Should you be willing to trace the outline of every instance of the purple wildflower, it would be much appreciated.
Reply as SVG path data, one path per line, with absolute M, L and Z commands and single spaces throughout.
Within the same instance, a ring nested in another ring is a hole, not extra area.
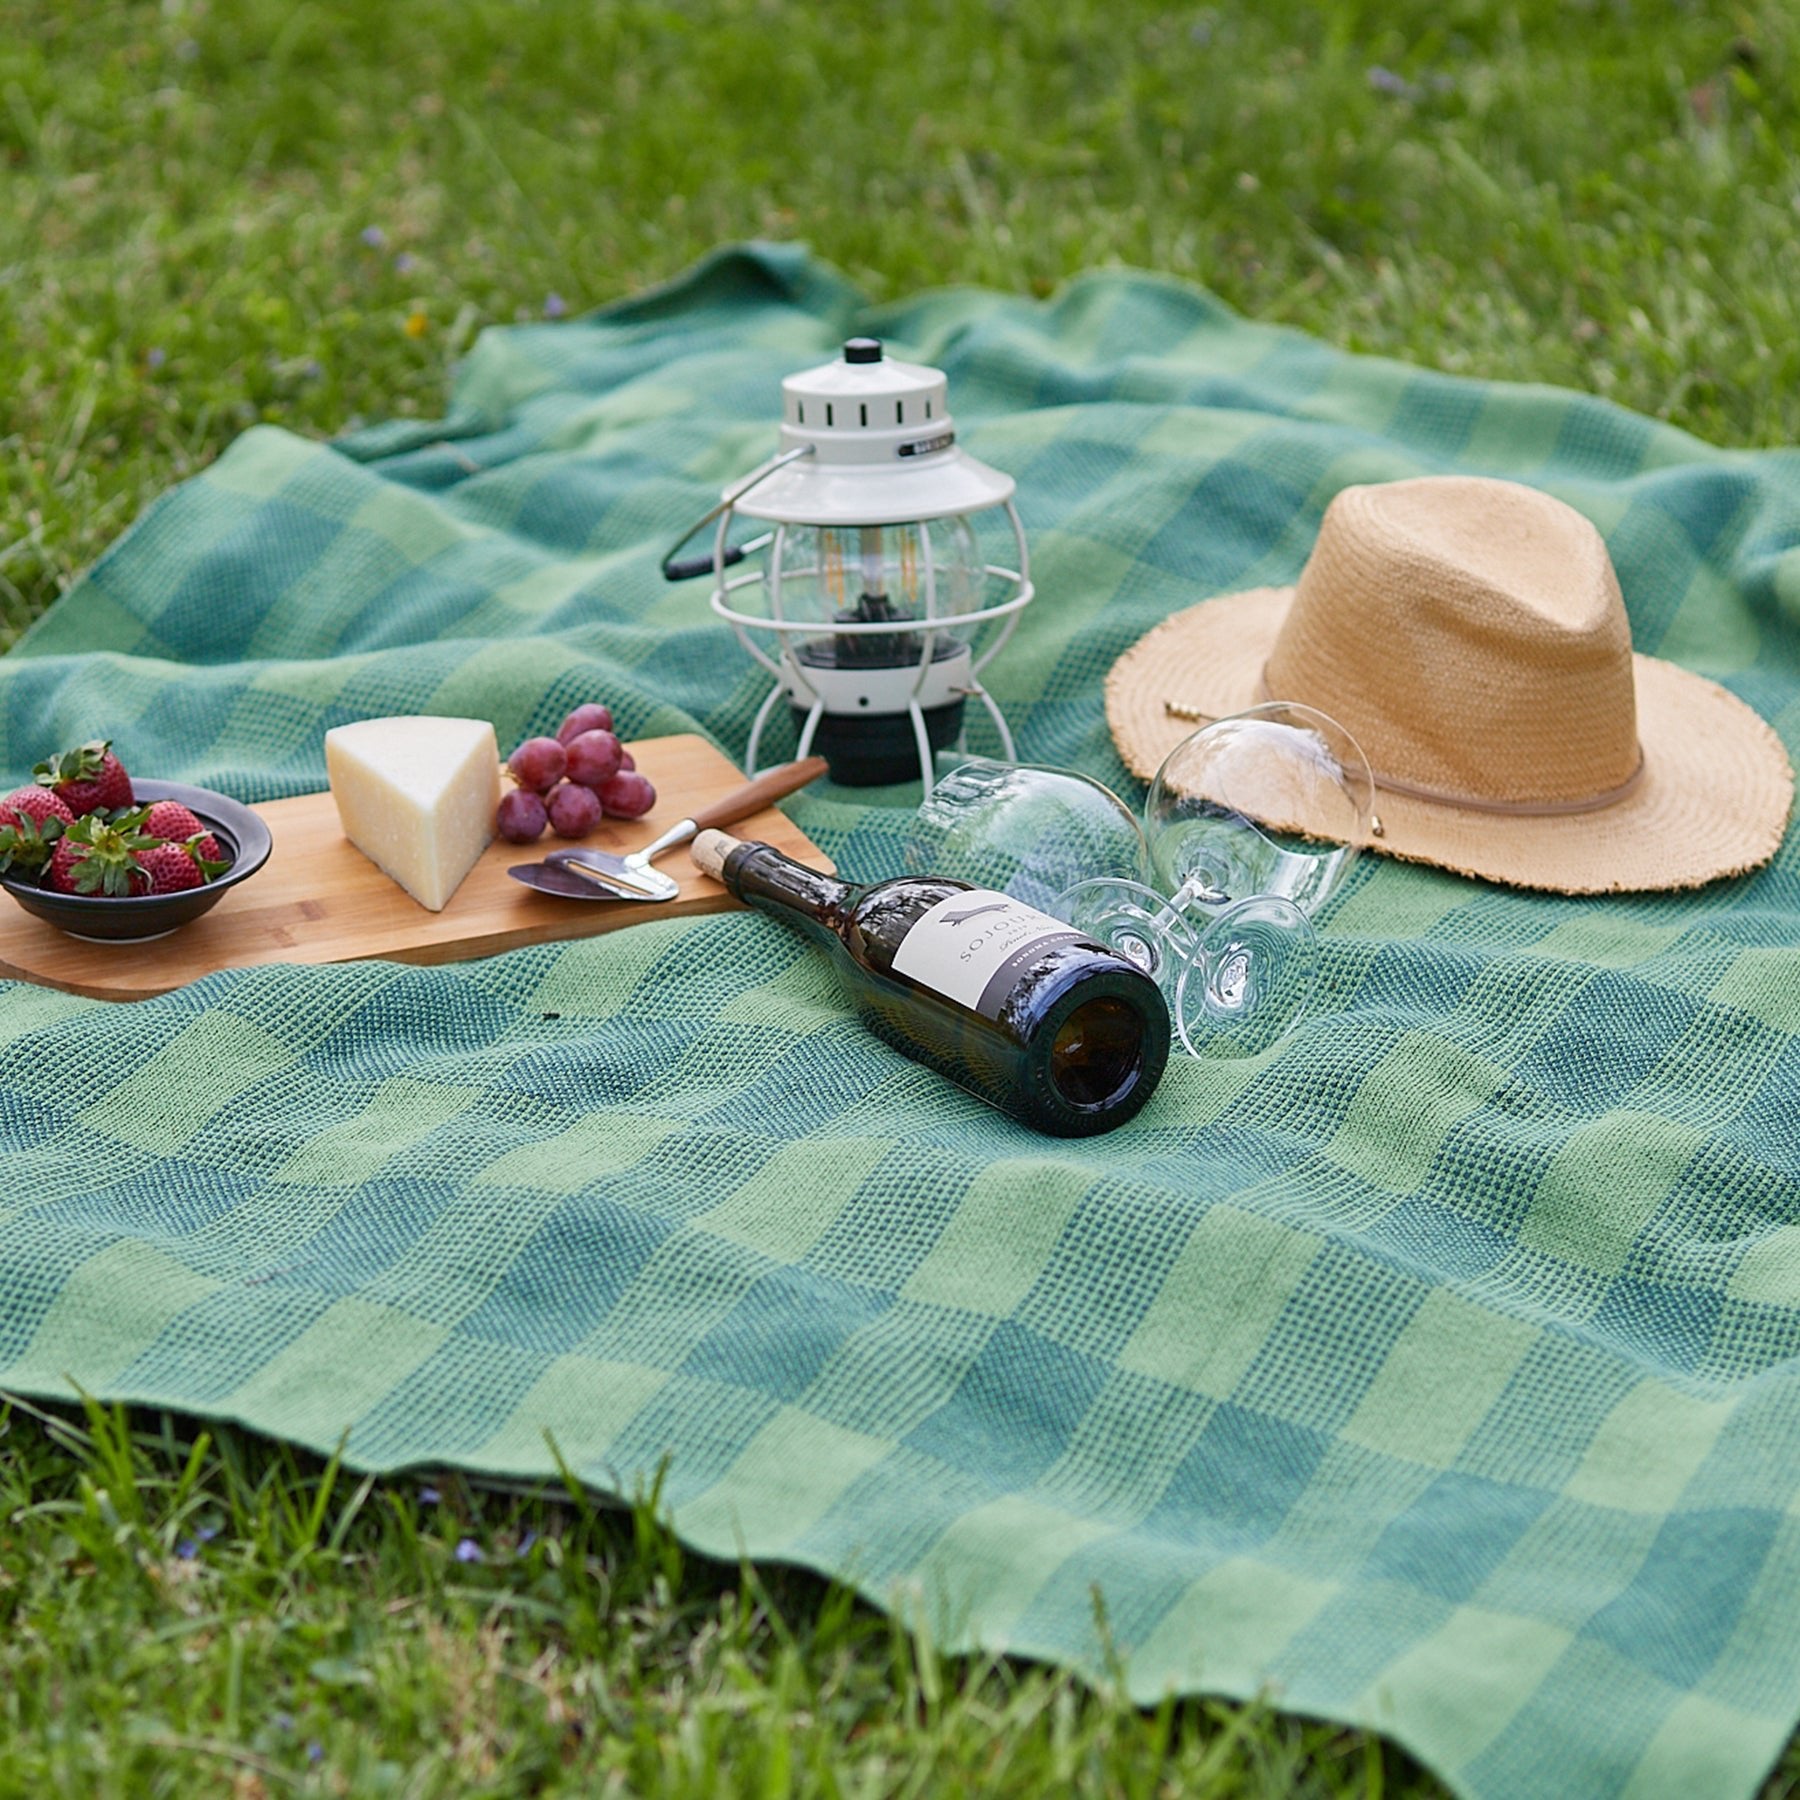
M 1376 64 L 1367 70 L 1368 85 L 1375 91 L 1397 98 L 1416 98 L 1419 91 L 1414 84 L 1395 72 Z
M 153 346 L 145 353 L 145 361 L 146 367 L 152 370 L 160 369 L 167 361 L 167 352 L 160 346 Z
M 483 1552 L 474 1539 L 466 1537 L 459 1541 L 455 1548 L 454 1555 L 457 1562 L 465 1564 L 478 1563 L 484 1561 Z
M 324 1753 L 322 1745 L 316 1740 L 309 1740 L 306 1747 L 307 1758 L 310 1763 L 317 1764 L 323 1759 Z
M 544 316 L 551 319 L 558 319 L 564 316 L 567 310 L 567 304 L 559 294 L 553 291 L 546 296 L 543 307 Z
M 435 1486 L 425 1485 L 418 1490 L 418 1497 L 422 1505 L 436 1505 L 440 1502 L 441 1496 L 439 1491 Z
M 213 1526 L 197 1527 L 192 1537 L 184 1537 L 179 1540 L 176 1547 L 176 1554 L 182 1561 L 193 1561 L 200 1553 L 201 1547 L 218 1536 L 220 1528 Z
M 403 250 L 393 258 L 393 267 L 396 272 L 403 273 L 408 273 L 416 267 L 417 258 L 411 253 Z
M 360 232 L 360 240 L 365 247 L 378 250 L 387 244 L 387 235 L 378 225 L 369 225 Z

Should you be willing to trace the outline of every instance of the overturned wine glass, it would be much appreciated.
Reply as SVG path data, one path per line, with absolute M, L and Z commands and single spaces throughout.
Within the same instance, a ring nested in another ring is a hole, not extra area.
M 1212 722 L 1175 747 L 1152 781 L 1142 827 L 1122 800 L 1098 782 L 1069 771 L 976 759 L 963 763 L 937 784 L 912 824 L 904 852 L 909 872 L 946 874 L 1005 892 L 1065 921 L 1128 958 L 1159 983 L 1183 1048 L 1194 1056 L 1242 1058 L 1272 1050 L 1292 1034 L 1309 1009 L 1317 979 L 1318 947 L 1311 917 L 1337 889 L 1372 832 L 1373 782 L 1366 759 L 1347 730 L 1314 709 L 1278 701 Z
M 1318 973 L 1318 944 L 1311 917 L 1339 887 L 1373 832 L 1373 781 L 1367 760 L 1351 735 L 1328 715 L 1297 703 L 1271 702 L 1212 722 L 1177 744 L 1153 777 L 1145 807 L 1148 880 L 1096 874 L 1061 895 L 1058 914 L 1162 979 L 1177 1032 L 1190 1055 L 1233 1058 L 1259 1055 L 1287 1040 L 1310 1009 Z
M 1072 771 L 971 757 L 940 778 L 922 802 L 902 848 L 906 873 L 943 875 L 999 891 L 1060 918 L 1059 897 L 1079 883 L 1096 874 L 1143 882 L 1150 874 L 1149 850 L 1141 825 L 1126 803 L 1101 783 Z

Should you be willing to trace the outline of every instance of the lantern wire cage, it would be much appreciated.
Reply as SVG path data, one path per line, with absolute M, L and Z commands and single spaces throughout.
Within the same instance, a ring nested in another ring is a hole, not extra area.
M 1013 500 L 1015 482 L 958 447 L 942 371 L 888 359 L 877 339 L 850 339 L 839 360 L 784 379 L 780 451 L 730 487 L 663 560 L 663 572 L 672 580 L 712 575 L 711 606 L 774 684 L 754 714 L 747 746 L 747 769 L 755 774 L 768 726 L 784 700 L 794 718 L 798 755 L 824 754 L 839 782 L 871 786 L 910 779 L 912 764 L 929 792 L 936 753 L 961 740 L 968 700 L 981 703 L 1007 761 L 1016 756 L 1012 733 L 982 674 L 1009 639 L 1033 593 L 1025 532 Z M 716 519 L 711 554 L 677 562 L 680 548 Z M 735 545 L 730 537 L 737 519 L 755 522 L 759 534 Z
M 902 520 L 883 526 L 830 527 L 776 523 L 754 547 L 767 549 L 767 566 L 727 577 L 732 506 L 722 507 L 714 539 L 712 609 L 731 626 L 747 653 L 775 679 L 753 719 L 747 749 L 747 773 L 756 774 L 762 736 L 784 697 L 801 712 L 795 757 L 808 756 L 830 700 L 823 668 L 806 660 L 804 647 L 825 637 L 834 641 L 839 666 L 860 667 L 881 712 L 903 709 L 910 720 L 923 784 L 931 788 L 935 746 L 926 714 L 953 699 L 974 699 L 984 707 L 1008 762 L 1017 757 L 1009 726 L 980 674 L 1006 644 L 1033 595 L 1024 527 L 1010 496 L 997 507 L 1011 529 L 1016 565 L 980 560 L 970 570 L 988 586 L 1005 584 L 998 599 L 952 610 L 940 607 L 940 570 L 934 520 Z M 831 617 L 789 615 L 787 595 L 796 566 L 812 576 L 835 606 Z M 914 604 L 902 613 L 867 605 L 872 595 L 891 592 L 894 582 L 867 578 L 897 562 L 902 596 Z M 816 540 L 829 548 L 812 569 L 789 562 L 789 548 Z M 768 611 L 754 613 L 735 602 L 747 589 L 765 593 Z M 965 658 L 957 653 L 982 628 L 997 621 L 999 628 Z M 740 496 L 775 466 L 767 465 L 736 491 Z M 777 640 L 773 656 L 756 638 L 765 632 Z M 847 537 L 857 540 L 854 558 L 838 548 Z M 971 534 L 965 515 L 944 515 Z

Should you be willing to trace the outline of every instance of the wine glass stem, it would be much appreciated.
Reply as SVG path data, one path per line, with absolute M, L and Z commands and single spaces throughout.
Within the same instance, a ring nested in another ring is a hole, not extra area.
M 1183 928 L 1182 918 L 1184 903 L 1179 893 L 1175 897 L 1161 902 L 1160 910 L 1149 923 L 1151 929 L 1168 945 L 1178 942 Z
M 1167 903 L 1177 915 L 1191 905 L 1198 903 L 1210 906 L 1226 904 L 1230 899 L 1229 894 L 1213 886 L 1202 876 L 1195 874 L 1186 877 Z

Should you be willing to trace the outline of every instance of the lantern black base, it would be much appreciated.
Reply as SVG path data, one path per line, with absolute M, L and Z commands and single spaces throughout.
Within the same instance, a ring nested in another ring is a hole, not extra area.
M 910 713 L 867 715 L 823 714 L 819 717 L 810 753 L 826 757 L 833 782 L 849 786 L 886 786 L 921 778 L 918 747 Z M 933 755 L 953 743 L 962 727 L 965 699 L 960 696 L 937 707 L 921 711 Z M 797 729 L 803 729 L 808 709 L 797 705 L 792 708 Z

